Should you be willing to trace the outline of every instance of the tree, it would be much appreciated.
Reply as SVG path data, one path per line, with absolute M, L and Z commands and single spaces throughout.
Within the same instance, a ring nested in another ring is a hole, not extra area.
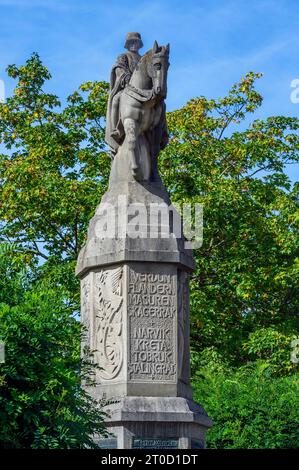
M 7 70 L 9 76 L 19 80 L 13 94 L 0 108 L 0 129 L 1 141 L 9 152 L 1 155 L 1 191 L 0 195 L 1 203 L 2 237 L 8 240 L 12 239 L 34 256 L 39 256 L 46 260 L 54 256 L 70 260 L 75 259 L 82 244 L 87 222 L 91 216 L 99 198 L 106 185 L 109 168 L 109 158 L 103 150 L 103 142 L 104 130 L 100 122 L 105 112 L 107 85 L 103 83 L 88 83 L 80 87 L 80 92 L 89 92 L 87 100 L 83 100 L 82 93 L 76 92 L 69 97 L 67 106 L 62 110 L 60 101 L 55 95 L 43 92 L 44 83 L 52 77 L 37 54 L 33 54 L 24 67 L 9 66 Z
M 40 281 L 34 269 L 24 266 L 24 258 L 18 259 L 15 255 L 16 247 L 2 244 L 0 248 L 0 338 L 5 344 L 6 355 L 4 364 L 0 364 L 0 448 L 63 448 L 96 447 L 93 441 L 93 434 L 107 435 L 103 421 L 106 415 L 102 410 L 103 403 L 97 402 L 81 387 L 81 380 L 90 376 L 95 371 L 89 360 L 80 360 L 80 325 L 74 317 L 74 309 L 64 288 L 54 283 Z
M 238 365 L 248 359 L 241 345 L 256 328 L 273 326 L 284 333 L 298 332 L 298 184 L 292 185 L 286 173 L 286 166 L 297 163 L 299 159 L 299 118 L 277 116 L 255 121 L 244 131 L 237 131 L 237 125 L 245 119 L 247 113 L 253 113 L 262 102 L 262 98 L 255 89 L 255 81 L 261 75 L 250 73 L 239 84 L 234 86 L 226 97 L 217 101 L 203 98 L 192 99 L 181 109 L 169 114 L 170 143 L 163 153 L 160 163 L 162 174 L 174 201 L 201 202 L 204 208 L 204 229 L 203 246 L 194 252 L 196 259 L 196 271 L 192 277 L 191 307 L 192 321 L 192 341 L 199 349 L 214 346 Z
M 230 367 L 214 349 L 206 349 L 202 355 L 194 384 L 195 398 L 200 401 L 214 421 L 214 426 L 208 431 L 208 447 L 213 448 L 299 448 L 299 423 L 298 408 L 299 404 L 298 389 L 299 382 L 298 373 L 282 376 L 272 376 L 270 363 L 261 359 L 237 368 Z
M 246 120 L 262 103 L 262 98 L 256 89 L 256 81 L 262 76 L 251 72 L 234 85 L 226 97 L 216 100 L 201 97 L 192 99 L 180 109 L 167 114 L 170 142 L 159 158 L 160 172 L 174 202 L 202 203 L 204 208 L 204 231 L 203 246 L 195 251 L 196 269 L 191 278 L 191 333 L 194 386 L 200 402 L 210 392 L 210 401 L 204 400 L 215 422 L 214 435 L 230 423 L 226 415 L 219 415 L 215 400 L 219 386 L 225 394 L 225 374 L 215 370 L 215 383 L 211 385 L 204 358 L 212 349 L 234 380 L 243 384 L 234 395 L 241 415 L 245 386 L 255 395 L 261 375 L 254 371 L 255 381 L 250 379 L 251 370 L 258 371 L 262 360 L 271 377 L 261 381 L 266 389 L 271 384 L 272 395 L 263 389 L 264 403 L 273 396 L 273 406 L 277 405 L 280 391 L 290 380 L 292 395 L 298 366 L 289 363 L 287 342 L 298 335 L 298 183 L 292 184 L 285 171 L 288 165 L 299 164 L 299 120 L 295 117 L 272 116 L 265 120 L 255 120 L 246 128 Z M 110 163 L 104 140 L 104 122 L 108 85 L 104 82 L 89 82 L 80 86 L 79 90 L 70 95 L 64 108 L 55 95 L 44 92 L 44 85 L 51 75 L 35 53 L 22 67 L 8 66 L 8 74 L 17 80 L 14 95 L 0 106 L 0 140 L 7 150 L 0 157 L 0 217 L 1 223 L 0 240 L 14 242 L 27 263 L 38 263 L 38 282 L 50 282 L 63 288 L 74 309 L 78 309 L 79 287 L 73 273 L 76 258 L 85 236 L 88 222 L 107 186 Z M 230 433 L 229 444 L 223 437 L 211 438 L 214 446 L 235 446 L 247 443 L 251 446 L 268 445 L 256 436 L 256 441 L 236 440 Z M 292 446 L 289 441 L 277 439 L 275 446 L 284 445 Z M 282 407 L 277 406 L 277 413 L 282 413 Z M 252 414 L 247 414 L 247 421 L 252 419 Z M 226 402 L 225 407 L 236 405 Z
M 203 97 L 192 100 L 181 109 L 169 114 L 170 145 L 164 150 L 160 164 L 164 178 L 174 200 L 188 202 L 202 202 L 204 209 L 204 228 L 203 247 L 195 251 L 196 271 L 192 276 L 191 297 L 191 324 L 193 384 L 197 400 L 203 404 L 214 421 L 214 426 L 208 434 L 208 446 L 218 448 L 299 447 L 297 404 L 298 365 L 290 362 L 291 342 L 298 334 L 298 183 L 292 185 L 286 173 L 287 165 L 299 163 L 299 119 L 280 116 L 269 117 L 266 121 L 256 120 L 245 131 L 238 131 L 237 126 L 262 103 L 262 98 L 255 89 L 255 81 L 261 75 L 250 73 L 236 85 L 223 100 L 207 100 Z

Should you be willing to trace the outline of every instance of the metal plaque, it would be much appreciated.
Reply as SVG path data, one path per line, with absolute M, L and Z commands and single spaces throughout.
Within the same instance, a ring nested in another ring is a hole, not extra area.
M 100 439 L 99 442 L 99 447 L 102 449 L 117 449 L 117 439 L 115 438 L 107 438 L 103 439 Z
M 178 449 L 178 439 L 167 439 L 147 438 L 134 438 L 133 440 L 133 444 L 132 448 L 137 449 Z

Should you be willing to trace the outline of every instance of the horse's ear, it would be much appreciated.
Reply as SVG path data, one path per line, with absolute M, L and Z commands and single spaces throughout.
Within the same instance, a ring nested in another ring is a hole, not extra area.
M 155 40 L 153 47 L 153 52 L 154 54 L 158 52 L 158 48 L 159 48 L 157 41 Z
M 168 43 L 166 47 L 166 50 L 169 55 L 170 49 L 170 44 Z

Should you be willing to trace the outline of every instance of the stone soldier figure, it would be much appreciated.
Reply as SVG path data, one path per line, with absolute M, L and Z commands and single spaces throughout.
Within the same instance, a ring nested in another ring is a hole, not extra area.
M 127 85 L 141 57 L 138 51 L 144 46 L 140 34 L 136 32 L 127 33 L 126 41 L 124 46 L 128 51 L 118 56 L 115 64 L 112 69 L 110 79 L 110 91 L 107 110 L 106 121 L 106 130 L 105 139 L 107 143 L 111 148 L 112 152 L 116 153 L 119 146 L 121 144 L 124 137 L 124 132 L 119 117 L 119 102 L 122 91 Z

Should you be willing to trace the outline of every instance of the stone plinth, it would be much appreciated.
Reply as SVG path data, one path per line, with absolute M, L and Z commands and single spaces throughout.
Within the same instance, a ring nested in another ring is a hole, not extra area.
M 184 238 L 175 233 L 174 227 L 180 225 L 179 214 L 173 209 L 169 220 L 162 215 L 162 211 L 170 207 L 170 201 L 162 185 L 156 184 L 149 187 L 136 182 L 122 183 L 106 193 L 90 222 L 87 241 L 78 258 L 77 274 L 81 279 L 81 317 L 87 331 L 85 346 L 95 351 L 95 361 L 103 369 L 96 371 L 97 386 L 89 390 L 98 398 L 116 399 L 116 403 L 109 407 L 112 416 L 106 423 L 117 438 L 101 443 L 120 448 L 131 448 L 143 446 L 175 445 L 179 448 L 204 447 L 204 435 L 211 422 L 201 407 L 193 402 L 189 379 L 189 275 L 194 266 L 191 250 L 185 249 Z M 127 220 L 133 220 L 136 215 L 130 204 L 144 213 L 138 220 L 138 236 L 132 235 L 132 228 L 125 231 L 127 212 L 131 213 Z M 150 211 L 159 208 L 160 216 L 156 218 Z
M 108 440 L 103 439 L 99 439 L 100 444 L 104 449 L 109 443 L 115 446 L 117 441 L 118 448 L 177 448 L 181 449 L 200 448 L 205 448 L 205 431 L 211 426 L 211 422 L 207 415 L 202 407 L 191 400 L 180 397 L 124 397 L 120 398 L 118 403 L 109 406 L 110 418 L 107 424 L 109 429 L 115 436 L 113 444 L 113 437 Z

